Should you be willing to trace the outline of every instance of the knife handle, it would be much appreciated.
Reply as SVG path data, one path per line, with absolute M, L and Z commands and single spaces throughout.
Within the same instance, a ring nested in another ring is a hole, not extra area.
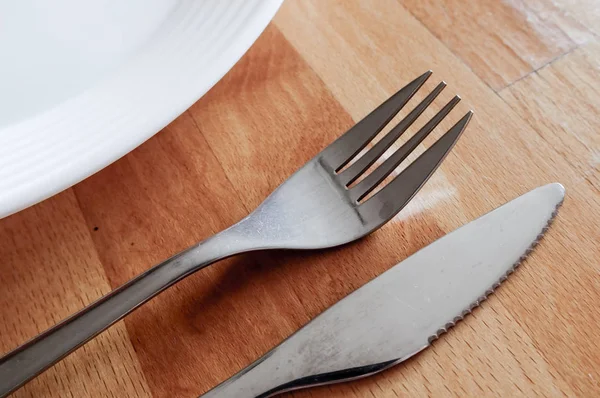
M 228 256 L 248 250 L 252 246 L 235 236 L 228 235 L 226 230 L 166 260 L 106 295 L 77 313 L 0 358 L 0 397 L 5 397 L 103 331 L 141 305 L 186 276 Z
M 279 345 L 256 361 L 227 380 L 205 393 L 201 398 L 263 398 L 272 397 L 285 392 L 354 380 L 373 375 L 391 367 L 402 361 L 402 359 L 393 359 L 357 367 L 356 363 L 361 360 L 351 360 L 347 362 L 343 360 L 352 349 L 352 344 L 346 345 L 334 336 L 326 336 L 320 327 L 315 327 L 315 320 L 285 340 Z
M 268 364 L 268 354 L 239 373 L 204 394 L 199 398 L 266 398 L 275 396 L 285 392 L 360 379 L 384 371 L 402 360 L 393 360 L 371 365 L 297 378 L 281 384 L 278 373 L 280 369 Z M 267 361 L 266 365 L 260 366 L 263 361 Z M 294 365 L 291 363 L 287 363 L 288 368 Z

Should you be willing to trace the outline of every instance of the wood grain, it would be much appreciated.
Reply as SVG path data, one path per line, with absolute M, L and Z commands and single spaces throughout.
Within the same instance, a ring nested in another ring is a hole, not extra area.
M 2 220 L 0 224 L 0 272 L 2 284 L 0 291 L 0 349 L 4 352 L 33 337 L 89 303 L 110 291 L 104 271 L 72 190 L 68 190 L 35 206 Z M 119 397 L 124 395 L 146 397 L 151 395 L 129 336 L 121 321 L 113 327 L 17 392 L 14 396 L 27 397 L 57 396 L 70 397 Z
M 592 13 L 573 1 L 549 0 L 459 2 L 447 0 L 410 1 L 384 0 L 341 1 L 287 0 L 272 23 L 241 61 L 205 96 L 161 132 L 127 156 L 69 190 L 27 210 L 0 221 L 0 348 L 6 351 L 161 260 L 239 220 L 261 202 L 280 182 L 394 91 L 425 70 L 434 69 L 434 75 L 416 101 L 442 79 L 450 84 L 423 120 L 458 92 L 464 99 L 435 135 L 447 128 L 471 107 L 477 112 L 466 133 L 441 168 L 403 212 L 378 232 L 355 244 L 329 251 L 256 253 L 227 260 L 186 279 L 148 303 L 16 394 L 23 397 L 106 396 L 141 397 L 194 397 L 244 367 L 333 303 L 428 243 L 498 205 L 543 183 L 558 181 L 567 187 L 567 198 L 554 225 L 534 254 L 488 302 L 422 354 L 380 375 L 356 382 L 288 394 L 297 397 L 501 396 L 596 396 L 600 394 L 599 272 L 600 208 L 600 142 L 596 109 L 600 103 L 595 84 L 600 74 L 600 45 L 596 37 L 594 1 L 585 0 Z
M 581 182 L 586 181 L 595 188 L 600 188 L 599 170 L 600 166 L 600 121 L 596 116 L 595 108 L 600 101 L 600 92 L 595 88 L 600 78 L 600 45 L 596 42 L 578 49 L 571 54 L 539 70 L 508 88 L 500 92 L 501 97 L 529 124 L 534 127 L 537 133 L 552 146 L 557 149 L 562 157 L 576 170 Z
M 531 125 L 542 138 L 555 148 L 559 148 L 559 154 L 577 174 L 577 178 L 571 183 L 571 192 L 561 222 L 569 235 L 569 240 L 564 242 L 565 250 L 573 251 L 569 255 L 554 259 L 554 263 L 548 270 L 544 270 L 543 285 L 531 292 L 548 310 L 548 315 L 524 313 L 524 317 L 538 337 L 537 340 L 556 347 L 556 355 L 552 361 L 561 362 L 564 375 L 572 379 L 572 384 L 577 387 L 578 395 L 586 395 L 586 389 L 580 387 L 598 388 L 598 379 L 593 372 L 584 372 L 598 366 L 600 350 L 596 342 L 600 335 L 600 331 L 592 325 L 600 325 L 600 316 L 595 302 L 600 295 L 598 280 L 600 266 L 596 260 L 600 255 L 600 249 L 597 244 L 600 240 L 600 205 L 599 192 L 600 138 L 598 134 L 598 122 L 595 109 L 600 98 L 595 88 L 600 74 L 600 45 L 593 43 L 540 70 L 501 92 L 501 96 Z M 569 333 L 557 333 L 553 326 L 559 323 L 571 326 Z M 560 283 L 547 283 L 551 279 Z M 571 300 L 560 300 L 568 296 Z M 574 367 L 571 363 L 581 364 Z
M 579 0 L 575 1 L 571 0 L 552 0 L 553 6 L 561 10 L 562 14 L 572 19 L 575 19 L 596 35 L 600 34 L 600 29 L 598 23 L 600 20 L 600 4 L 595 0 Z M 537 2 L 543 4 L 543 0 Z
M 538 0 L 480 1 L 444 0 L 410 0 L 401 2 L 410 11 L 453 52 L 457 55 L 480 77 L 494 89 L 500 89 L 560 56 L 572 50 L 578 45 L 591 39 L 592 35 L 587 28 L 577 20 L 564 13 L 552 1 Z

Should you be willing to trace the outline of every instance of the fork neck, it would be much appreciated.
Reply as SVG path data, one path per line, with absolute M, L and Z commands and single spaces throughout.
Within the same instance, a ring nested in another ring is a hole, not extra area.
M 207 238 L 177 255 L 183 257 L 181 263 L 181 268 L 189 270 L 197 270 L 225 258 L 248 251 L 258 250 L 264 248 L 258 239 L 254 239 L 246 233 L 244 228 L 238 223 L 227 229 Z

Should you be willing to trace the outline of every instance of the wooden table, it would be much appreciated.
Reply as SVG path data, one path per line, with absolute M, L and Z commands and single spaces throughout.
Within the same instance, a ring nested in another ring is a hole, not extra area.
M 500 204 L 539 185 L 559 180 L 568 189 L 565 203 L 543 243 L 511 279 L 476 312 L 416 358 L 370 379 L 292 394 L 296 397 L 495 396 L 600 396 L 600 177 L 599 94 L 600 62 L 600 5 L 597 1 L 543 0 L 512 1 L 406 0 L 287 0 L 263 35 L 227 76 L 174 122 L 136 150 L 85 181 L 44 202 L 0 221 L 0 351 L 7 351 L 158 262 L 242 218 L 290 174 L 389 95 L 428 68 L 435 72 L 426 89 L 445 79 L 449 84 L 437 106 L 458 92 L 464 99 L 443 129 L 471 107 L 476 113 L 465 135 L 430 182 L 394 221 L 364 240 L 344 248 L 314 253 L 259 253 L 236 257 L 191 277 L 160 295 L 15 394 L 19 397 L 194 397 L 241 369 L 332 304 L 421 247 Z

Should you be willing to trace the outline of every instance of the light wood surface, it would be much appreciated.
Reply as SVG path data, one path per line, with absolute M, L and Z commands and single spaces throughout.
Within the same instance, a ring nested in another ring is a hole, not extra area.
M 548 182 L 560 181 L 567 189 L 566 201 L 546 238 L 526 263 L 478 310 L 422 354 L 382 374 L 359 381 L 288 394 L 297 397 L 506 396 L 600 396 L 600 140 L 598 119 L 600 66 L 600 5 L 599 1 L 543 0 L 504 1 L 412 0 L 287 0 L 270 26 L 237 65 L 209 93 L 157 135 L 125 157 L 69 190 L 0 222 L 0 352 L 6 352 L 159 261 L 216 232 L 246 215 L 291 173 L 397 89 L 429 68 L 435 72 L 425 88 L 431 88 L 443 78 L 449 85 L 436 105 L 458 93 L 464 99 L 440 132 L 472 107 L 476 114 L 464 136 L 436 174 L 400 215 L 376 233 L 348 247 L 313 253 L 277 252 L 242 255 L 202 271 L 169 289 L 15 394 L 19 397 L 195 397 L 241 369 L 333 303 L 433 240 L 520 194 Z

